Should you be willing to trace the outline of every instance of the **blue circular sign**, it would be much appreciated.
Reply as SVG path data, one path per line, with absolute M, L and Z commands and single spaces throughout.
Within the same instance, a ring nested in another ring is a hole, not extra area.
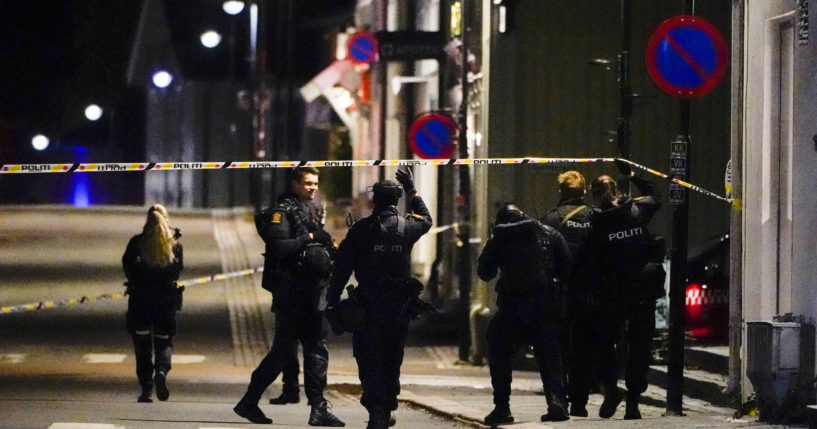
M 370 63 L 376 61 L 378 50 L 378 42 L 373 34 L 366 32 L 358 32 L 349 37 L 347 44 L 347 49 L 348 55 L 355 63 Z
M 706 20 L 695 16 L 677 16 L 667 20 L 660 25 L 649 39 L 646 51 L 646 66 L 648 74 L 657 87 L 670 96 L 683 99 L 696 98 L 704 95 L 716 87 L 725 75 L 727 60 L 727 50 L 725 42 L 716 28 Z
M 441 113 L 431 112 L 427 112 L 419 116 L 412 125 L 409 132 L 409 139 L 413 152 L 421 158 L 428 159 L 449 158 L 455 148 L 455 140 L 458 133 L 458 127 L 450 117 Z

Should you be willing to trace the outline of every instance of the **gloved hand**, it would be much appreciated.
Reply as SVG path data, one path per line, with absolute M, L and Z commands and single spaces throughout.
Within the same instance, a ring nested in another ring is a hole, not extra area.
M 396 178 L 403 188 L 404 192 L 408 195 L 416 193 L 416 190 L 414 186 L 412 171 L 408 168 L 404 169 L 398 169 L 396 173 Z
M 323 229 L 318 229 L 312 232 L 313 241 L 327 245 L 332 244 L 332 238 L 330 234 Z
M 618 169 L 622 176 L 629 177 L 632 175 L 632 171 L 629 165 L 625 162 L 617 158 L 614 161 Z

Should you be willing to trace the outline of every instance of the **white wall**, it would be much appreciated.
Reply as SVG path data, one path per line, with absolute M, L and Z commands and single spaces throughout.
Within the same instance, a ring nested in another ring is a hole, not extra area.
M 796 0 L 746 0 L 745 40 L 743 185 L 743 311 L 744 321 L 771 320 L 775 314 L 789 312 L 803 316 L 813 323 L 817 314 L 817 270 L 815 244 L 817 240 L 817 179 L 817 152 L 812 137 L 817 131 L 817 51 L 817 43 L 812 34 L 808 44 L 797 44 Z M 791 67 L 785 68 L 782 80 L 774 78 L 781 53 L 785 59 L 786 48 L 793 55 Z M 793 30 L 784 32 L 795 39 L 780 39 L 779 24 L 791 22 Z M 747 377 L 742 377 L 744 399 L 752 389 Z M 747 366 L 745 329 L 742 349 L 744 373 Z M 817 7 L 811 2 L 811 17 L 817 16 Z M 780 50 L 773 49 L 782 40 L 787 46 Z M 778 184 L 777 168 L 784 172 Z M 784 280 L 778 281 L 778 270 L 783 274 Z

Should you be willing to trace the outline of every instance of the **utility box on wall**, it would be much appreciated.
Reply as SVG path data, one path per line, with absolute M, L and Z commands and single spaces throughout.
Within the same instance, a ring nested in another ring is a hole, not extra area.
M 760 421 L 777 421 L 787 418 L 780 410 L 787 395 L 796 392 L 801 375 L 800 349 L 801 329 L 800 323 L 792 322 L 774 322 L 761 321 L 747 323 L 747 375 L 754 388 L 760 412 Z

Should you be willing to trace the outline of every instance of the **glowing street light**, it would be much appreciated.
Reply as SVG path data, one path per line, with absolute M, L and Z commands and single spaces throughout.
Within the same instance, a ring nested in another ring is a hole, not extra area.
M 99 106 L 95 104 L 90 104 L 85 108 L 84 113 L 86 118 L 91 121 L 96 121 L 101 118 L 103 113 L 103 109 Z
M 157 87 L 163 89 L 167 87 L 172 83 L 173 79 L 173 75 L 168 72 L 164 70 L 158 70 L 153 74 L 152 79 L 153 84 Z
M 33 137 L 31 141 L 32 145 L 35 150 L 40 151 L 45 150 L 49 145 L 50 141 L 46 135 L 38 134 Z
M 231 15 L 236 15 L 242 12 L 244 8 L 244 1 L 230 0 L 224 2 L 222 7 L 225 12 Z
M 222 39 L 221 34 L 213 30 L 209 30 L 201 34 L 200 39 L 202 45 L 208 48 L 213 48 L 219 45 Z

